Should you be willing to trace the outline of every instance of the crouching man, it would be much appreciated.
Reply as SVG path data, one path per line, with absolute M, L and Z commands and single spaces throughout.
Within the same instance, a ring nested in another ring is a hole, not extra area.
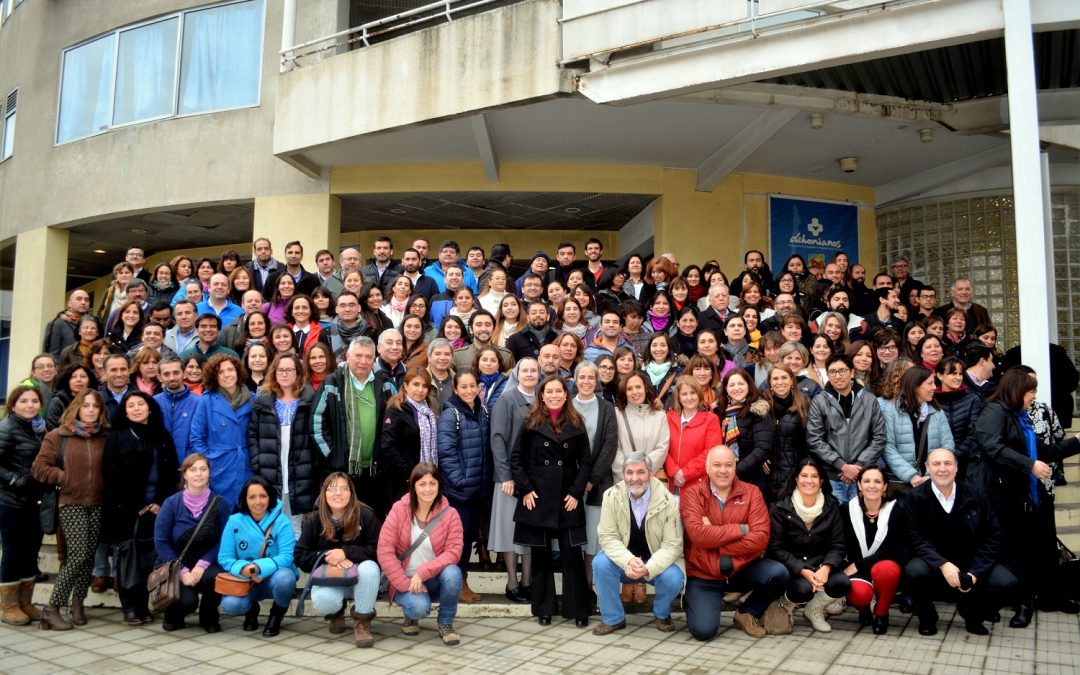
M 733 622 L 751 637 L 760 638 L 766 635 L 763 616 L 767 608 L 783 592 L 790 575 L 782 564 L 761 557 L 770 541 L 770 517 L 764 498 L 756 486 L 738 479 L 736 475 L 736 456 L 729 447 L 721 445 L 710 449 L 706 461 L 707 478 L 684 486 L 680 494 L 680 509 L 686 535 L 686 564 L 688 580 L 684 601 L 688 628 L 694 638 L 703 642 L 714 637 L 719 627 L 724 595 L 729 592 L 752 593 L 738 608 Z
M 671 607 L 684 582 L 683 571 L 675 564 L 682 555 L 683 539 L 677 502 L 661 481 L 652 476 L 653 468 L 646 454 L 635 452 L 626 457 L 623 466 L 623 480 L 604 492 L 598 531 L 598 541 L 601 551 L 593 558 L 593 577 L 603 622 L 592 630 L 595 635 L 606 635 L 626 627 L 624 610 L 620 596 L 621 583 L 647 582 L 654 585 L 656 591 L 653 608 L 658 630 L 672 632 Z

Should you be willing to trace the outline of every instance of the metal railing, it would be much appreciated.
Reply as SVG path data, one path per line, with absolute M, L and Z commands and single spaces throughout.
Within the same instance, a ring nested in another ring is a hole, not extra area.
M 525 0 L 439 0 L 425 5 L 372 21 L 325 36 L 283 48 L 280 52 L 282 67 L 299 66 L 299 59 L 343 47 L 353 48 L 370 46 L 374 40 L 391 36 L 395 33 L 403 33 L 414 27 L 439 21 L 452 22 L 456 18 L 489 5 L 504 6 Z

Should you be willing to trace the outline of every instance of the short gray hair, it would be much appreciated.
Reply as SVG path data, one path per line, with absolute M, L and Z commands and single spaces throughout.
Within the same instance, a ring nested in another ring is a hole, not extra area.
M 453 346 L 449 340 L 445 338 L 434 338 L 428 346 L 427 353 L 430 358 L 436 348 L 445 346 L 450 348 L 453 353 Z
M 388 339 L 395 336 L 399 339 L 403 339 L 401 333 L 397 329 L 389 328 L 384 330 L 379 334 L 378 338 L 378 342 L 379 346 L 383 346 Z
M 623 464 L 624 471 L 627 466 L 634 464 L 644 463 L 651 474 L 653 470 L 652 463 L 647 454 L 643 452 L 633 452 L 625 457 Z
M 585 370 L 591 370 L 599 379 L 599 367 L 592 361 L 583 360 L 574 368 L 574 379 L 576 380 L 579 375 Z
M 347 351 L 351 353 L 356 351 L 355 347 L 359 347 L 369 349 L 373 354 L 376 353 L 376 349 L 375 344 L 370 337 L 364 336 L 360 336 L 353 339 L 349 344 Z

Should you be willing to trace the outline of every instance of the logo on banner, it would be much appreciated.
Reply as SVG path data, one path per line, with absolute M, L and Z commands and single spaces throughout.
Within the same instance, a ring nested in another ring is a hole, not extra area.
M 806 229 L 813 237 L 808 237 L 799 231 L 790 237 L 789 242 L 792 246 L 800 245 L 807 246 L 813 246 L 839 250 L 843 249 L 843 241 L 836 239 L 821 239 L 820 236 L 824 231 L 825 227 L 816 216 L 806 225 Z

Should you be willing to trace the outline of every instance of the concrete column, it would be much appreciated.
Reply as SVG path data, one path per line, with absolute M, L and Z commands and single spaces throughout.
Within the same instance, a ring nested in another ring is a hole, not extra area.
M 341 202 L 338 197 L 326 194 L 263 197 L 255 198 L 252 242 L 259 237 L 269 238 L 274 248 L 274 257 L 282 262 L 286 242 L 297 240 L 303 244 L 304 250 L 303 264 L 306 270 L 315 272 L 315 253 L 322 248 L 333 252 L 336 260 L 340 240 Z
M 1036 371 L 1043 392 L 1049 392 L 1051 376 L 1048 345 L 1051 340 L 1048 315 L 1046 253 L 1047 245 L 1040 151 L 1030 0 L 1004 0 L 1002 5 L 1004 18 L 1013 185 L 1014 189 L 1018 279 L 1019 285 L 1021 340 L 1029 347 L 1023 351 L 1023 362 Z
M 44 227 L 17 235 L 12 307 L 12 327 L 7 378 L 8 388 L 28 375 L 32 358 L 41 351 L 45 325 L 66 307 L 66 283 L 68 259 L 69 231 Z

